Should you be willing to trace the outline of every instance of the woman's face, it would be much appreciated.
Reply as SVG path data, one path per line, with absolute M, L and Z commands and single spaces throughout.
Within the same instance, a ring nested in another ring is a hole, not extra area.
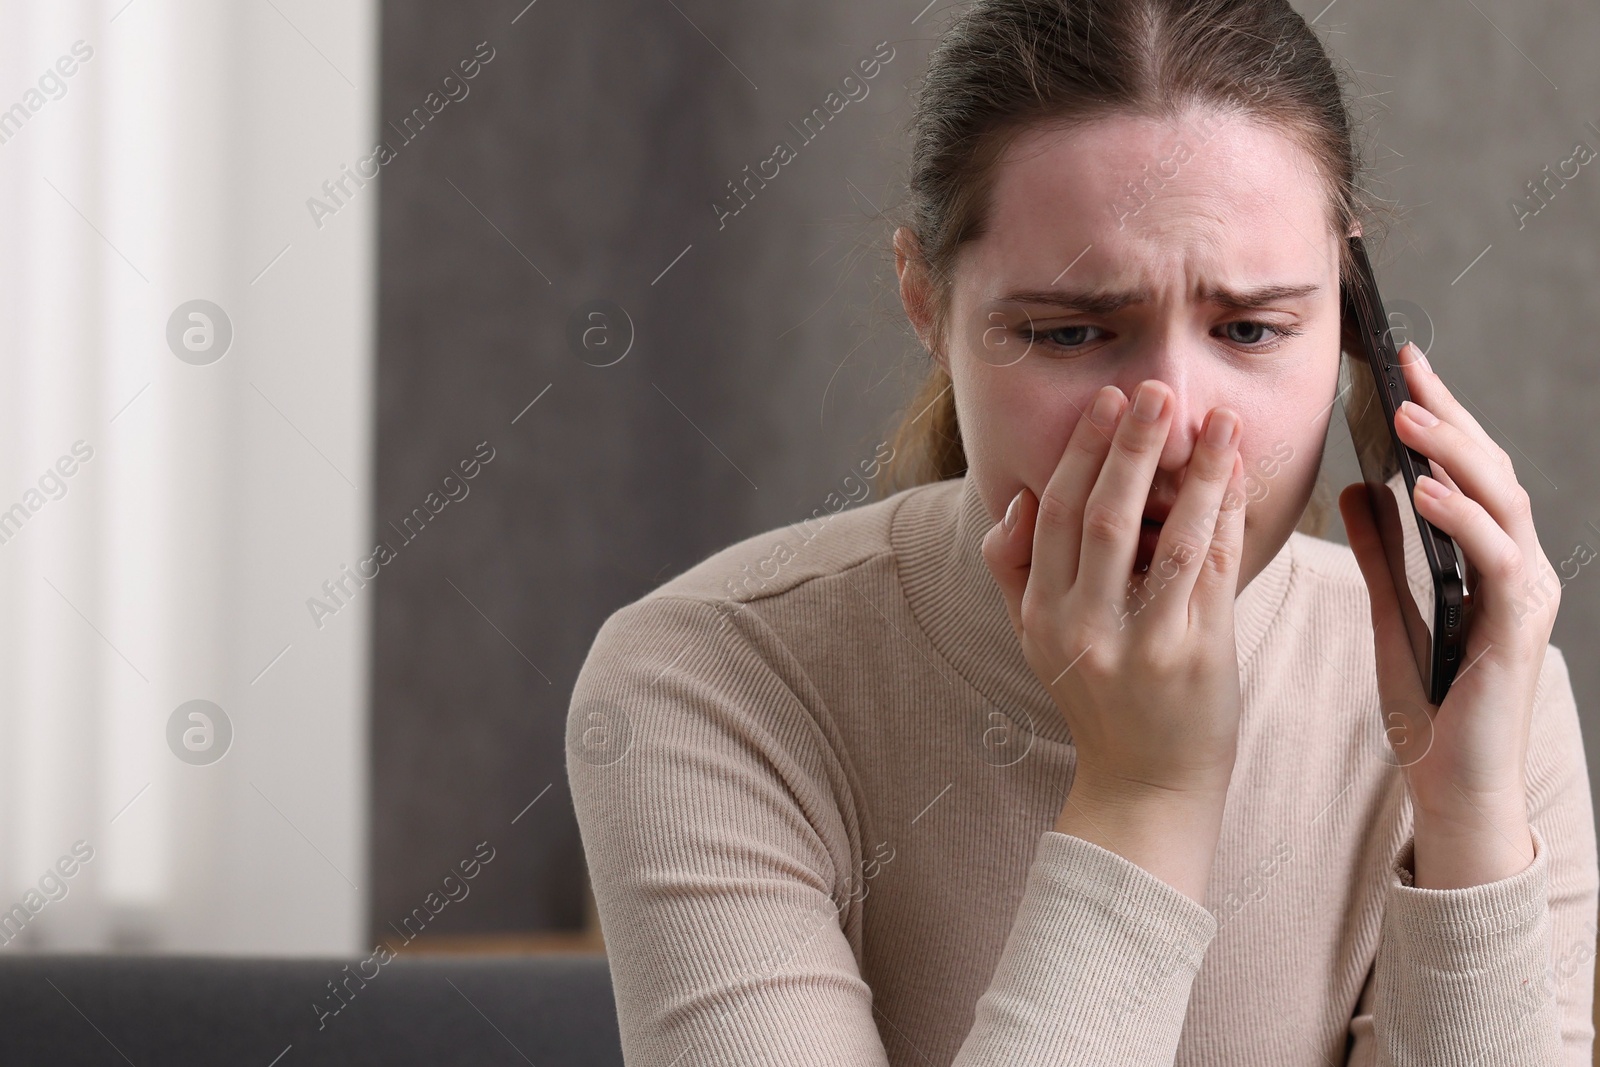
M 1175 499 L 1208 410 L 1225 405 L 1240 416 L 1247 505 L 1240 589 L 1272 558 L 1294 530 L 1312 491 L 1336 391 L 1340 335 L 1339 248 L 1329 225 L 1327 193 L 1310 156 L 1284 136 L 1240 119 L 1193 111 L 1179 126 L 1131 116 L 1110 118 L 1067 132 L 1039 127 L 1018 137 L 997 167 L 988 230 L 962 247 L 953 274 L 945 353 L 935 353 L 950 373 L 968 466 L 995 521 L 1022 486 L 1042 494 L 1079 420 L 1100 388 L 1113 383 L 1130 399 L 1141 381 L 1158 378 L 1173 394 L 1171 428 L 1149 495 L 1163 504 Z M 903 300 L 927 342 L 921 272 L 905 270 L 909 233 L 896 233 Z

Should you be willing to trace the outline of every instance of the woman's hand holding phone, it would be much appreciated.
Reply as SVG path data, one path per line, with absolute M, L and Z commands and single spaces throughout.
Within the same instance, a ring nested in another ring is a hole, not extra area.
M 1419 478 L 1414 503 L 1417 513 L 1455 540 L 1468 560 L 1468 587 L 1472 599 L 1462 665 L 1441 705 L 1428 704 L 1402 620 L 1393 583 L 1371 514 L 1364 482 L 1347 486 L 1338 499 L 1346 530 L 1368 587 L 1373 621 L 1377 676 L 1387 735 L 1407 778 L 1415 816 L 1415 885 L 1424 888 L 1452 888 L 1488 883 L 1525 870 L 1534 857 L 1527 816 L 1526 759 L 1536 686 L 1559 604 L 1560 579 L 1542 550 L 1524 488 L 1519 483 L 1511 461 L 1431 369 L 1413 342 L 1398 353 L 1413 404 L 1402 406 L 1394 424 L 1403 442 L 1428 458 L 1435 477 Z M 1430 483 L 1443 486 L 1446 496 L 1430 496 Z
M 1202 431 L 1147 573 L 1133 573 L 1143 510 L 1171 425 L 1170 389 L 1154 379 L 1141 384 L 1132 407 L 1114 385 L 1102 388 L 1089 414 L 1080 418 L 1040 500 L 1024 487 L 982 544 L 985 560 L 1003 593 L 1011 621 L 1031 669 L 1045 684 L 1069 725 L 1076 750 L 1075 781 L 1056 828 L 1117 852 L 1203 902 L 1236 753 L 1241 704 L 1233 616 L 1243 545 L 1245 499 L 1238 416 L 1219 408 L 1209 413 L 1206 425 L 1228 430 L 1221 443 L 1210 443 Z M 1140 396 L 1155 409 L 1149 422 L 1135 414 Z

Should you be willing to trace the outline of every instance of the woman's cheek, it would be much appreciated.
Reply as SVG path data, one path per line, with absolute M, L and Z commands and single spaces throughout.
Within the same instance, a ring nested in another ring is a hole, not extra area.
M 1261 435 L 1249 442 L 1242 452 L 1244 460 L 1244 495 L 1248 507 L 1256 513 L 1254 521 L 1266 527 L 1276 528 L 1279 524 L 1276 520 L 1282 511 L 1304 501 L 1314 480 L 1317 451 L 1307 440 L 1304 429 L 1291 430 L 1283 427 L 1283 431 Z
M 1028 486 L 1038 495 L 1052 478 L 1079 423 L 1104 382 L 1095 380 L 1068 381 L 1054 364 L 1029 357 L 1006 367 L 987 365 L 965 350 L 956 367 L 957 410 L 970 465 L 980 468 L 989 476 Z
M 993 432 L 1007 441 L 1012 466 L 1026 484 L 1042 489 L 1049 481 L 1058 467 L 1081 417 L 1084 403 L 1073 397 L 1071 402 L 1058 391 L 1047 388 L 1042 392 L 1031 393 L 1032 401 L 1023 400 L 992 427 Z

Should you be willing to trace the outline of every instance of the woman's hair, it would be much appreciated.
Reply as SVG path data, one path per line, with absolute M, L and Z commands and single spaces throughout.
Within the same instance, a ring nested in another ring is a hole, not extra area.
M 1219 109 L 1279 129 L 1314 159 L 1327 193 L 1329 228 L 1338 238 L 1341 279 L 1352 274 L 1346 236 L 1359 220 L 1370 234 L 1356 184 L 1360 167 L 1342 81 L 1313 31 L 1285 0 L 977 0 L 954 20 L 932 50 L 911 123 L 912 154 L 901 223 L 913 234 L 929 284 L 929 344 L 938 352 L 947 344 L 951 275 L 961 245 L 984 234 L 997 161 L 1016 135 L 1037 124 L 1066 129 L 1113 115 L 1175 120 L 1191 107 Z M 894 459 L 879 476 L 880 493 L 963 475 L 967 466 L 949 374 L 931 357 L 930 366 L 891 438 Z M 1297 528 L 1321 535 L 1333 509 L 1319 472 L 1315 491 Z

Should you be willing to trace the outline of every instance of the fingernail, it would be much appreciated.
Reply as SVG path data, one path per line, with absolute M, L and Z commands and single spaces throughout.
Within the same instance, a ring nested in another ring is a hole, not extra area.
M 1426 409 L 1411 400 L 1407 400 L 1402 404 L 1402 408 L 1410 418 L 1424 426 L 1430 427 L 1438 425 L 1439 419 Z
M 1102 428 L 1109 428 L 1113 425 L 1116 407 L 1116 395 L 1109 389 L 1102 389 L 1091 408 L 1090 415 L 1091 421 Z
M 1441 500 L 1451 495 L 1451 490 L 1441 482 L 1428 475 L 1419 475 L 1417 482 L 1417 490 L 1432 499 Z
M 1409 347 L 1411 348 L 1413 357 L 1423 370 L 1431 373 L 1431 366 L 1420 348 L 1413 342 L 1408 342 Z
M 1148 382 L 1144 382 L 1137 388 L 1133 409 L 1135 416 L 1144 422 L 1155 422 L 1164 405 L 1164 396 L 1160 395 L 1156 387 Z
M 1019 490 L 1008 506 L 1002 521 L 1003 530 L 1009 534 L 1014 527 L 1018 509 L 1023 492 Z
M 1215 411 L 1211 414 L 1206 431 L 1206 440 L 1209 445 L 1220 448 L 1226 446 L 1232 435 L 1236 423 L 1233 414 L 1227 411 Z

